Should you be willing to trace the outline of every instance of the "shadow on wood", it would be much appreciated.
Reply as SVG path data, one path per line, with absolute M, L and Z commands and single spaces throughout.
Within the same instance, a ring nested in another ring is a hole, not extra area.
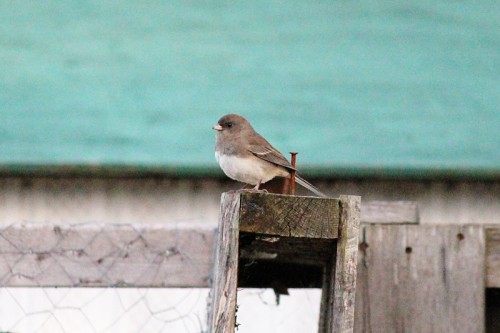
M 277 293 L 286 293 L 288 288 L 322 288 L 322 295 L 319 325 L 319 333 L 336 332 L 352 332 L 354 320 L 354 304 L 360 211 L 360 196 L 342 196 L 338 199 L 330 198 L 306 197 L 250 192 L 226 192 L 222 196 L 218 238 L 216 245 L 209 317 L 209 332 L 234 332 L 237 291 L 237 287 L 273 288 Z

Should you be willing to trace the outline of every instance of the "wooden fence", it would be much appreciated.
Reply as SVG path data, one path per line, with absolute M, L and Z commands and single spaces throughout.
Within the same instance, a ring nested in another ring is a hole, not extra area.
M 418 225 L 418 212 L 415 204 L 407 202 L 363 202 L 361 217 L 362 226 L 358 267 L 355 332 L 484 332 L 484 288 L 500 288 L 500 227 L 473 225 Z M 0 285 L 4 287 L 32 286 L 41 287 L 204 287 L 209 287 L 215 231 L 211 226 L 134 225 L 92 224 L 64 225 L 34 224 L 27 223 L 0 226 Z

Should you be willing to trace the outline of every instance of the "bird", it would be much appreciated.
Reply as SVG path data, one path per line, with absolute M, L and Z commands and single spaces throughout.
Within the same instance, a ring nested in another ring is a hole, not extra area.
M 261 184 L 265 183 L 276 177 L 290 178 L 291 172 L 296 170 L 286 158 L 264 138 L 258 133 L 254 129 L 248 121 L 243 116 L 236 114 L 226 114 L 219 119 L 216 125 L 212 127 L 216 132 L 215 157 L 224 173 L 230 178 L 237 181 L 254 186 L 253 190 L 258 191 Z M 328 197 L 303 178 L 296 174 L 295 179 L 297 183 L 320 197 Z

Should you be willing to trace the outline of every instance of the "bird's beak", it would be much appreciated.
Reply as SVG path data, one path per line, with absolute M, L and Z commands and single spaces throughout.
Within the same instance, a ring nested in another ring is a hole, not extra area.
M 213 129 L 218 131 L 222 131 L 223 127 L 221 125 L 217 124 L 212 127 Z

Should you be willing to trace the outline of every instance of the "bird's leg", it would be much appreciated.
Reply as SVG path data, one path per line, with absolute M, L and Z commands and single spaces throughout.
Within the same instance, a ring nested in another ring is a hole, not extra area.
M 255 191 L 259 191 L 267 193 L 269 191 L 265 190 L 267 189 L 259 190 L 260 184 L 261 186 L 261 181 L 259 181 L 253 189 Z
M 242 192 L 251 192 L 258 191 L 256 192 L 262 191 L 267 192 L 267 190 L 259 190 L 260 182 L 255 186 L 253 187 L 252 188 L 250 184 L 246 184 L 241 188 L 237 191 Z
M 245 184 L 240 190 L 237 191 L 242 192 L 249 192 L 247 191 L 254 192 L 267 192 L 265 193 L 269 192 L 265 189 L 260 190 L 259 188 L 261 184 L 260 180 L 254 187 L 248 188 L 249 184 Z

